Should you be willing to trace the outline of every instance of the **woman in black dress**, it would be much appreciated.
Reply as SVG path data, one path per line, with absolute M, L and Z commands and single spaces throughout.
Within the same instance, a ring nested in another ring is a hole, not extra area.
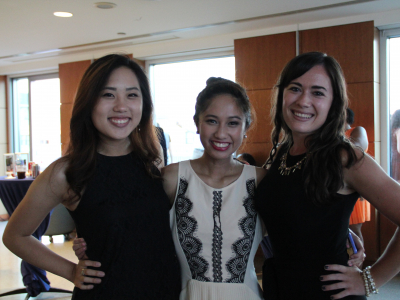
M 75 284 L 73 299 L 178 299 L 180 291 L 180 270 L 169 226 L 169 201 L 163 189 L 159 171 L 156 166 L 160 161 L 159 147 L 152 122 L 153 107 L 147 78 L 141 67 L 124 55 L 109 55 L 96 60 L 86 71 L 80 84 L 74 104 L 70 127 L 70 142 L 66 156 L 53 163 L 33 182 L 27 194 L 10 219 L 3 237 L 4 243 L 10 250 L 28 262 L 69 280 Z M 47 214 L 59 203 L 63 203 L 69 210 L 76 223 L 78 236 L 84 237 L 88 247 L 87 253 L 92 260 L 83 260 L 75 264 L 53 253 L 31 235 Z
M 310 52 L 296 57 L 284 68 L 277 84 L 275 100 L 272 115 L 275 127 L 272 133 L 273 147 L 265 166 L 270 169 L 257 189 L 256 207 L 265 223 L 272 246 L 274 256 L 265 262 L 263 275 L 264 293 L 265 299 L 363 299 L 400 272 L 400 238 L 398 229 L 385 252 L 373 266 L 362 271 L 356 267 L 347 266 L 346 240 L 348 235 L 349 218 L 359 194 L 367 199 L 381 212 L 396 224 L 400 226 L 400 186 L 385 173 L 374 160 L 360 149 L 355 147 L 344 137 L 344 128 L 348 103 L 344 78 L 339 64 L 331 57 L 319 52 Z

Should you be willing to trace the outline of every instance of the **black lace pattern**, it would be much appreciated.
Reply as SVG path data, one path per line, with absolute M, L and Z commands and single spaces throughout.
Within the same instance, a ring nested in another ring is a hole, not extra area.
M 188 186 L 188 182 L 184 178 L 180 178 L 177 197 L 175 207 L 177 225 L 178 237 L 192 274 L 192 279 L 193 279 L 205 282 L 211 282 L 210 278 L 206 277 L 205 274 L 209 267 L 208 263 L 200 254 L 203 246 L 200 240 L 194 236 L 194 232 L 197 230 L 198 226 L 196 219 L 189 216 L 189 212 L 193 209 L 193 203 L 187 198 L 185 196 Z
M 248 194 L 246 198 L 244 199 L 243 204 L 247 215 L 239 220 L 239 227 L 244 236 L 244 237 L 239 239 L 234 243 L 232 245 L 232 249 L 235 255 L 232 259 L 228 260 L 226 264 L 226 267 L 231 277 L 225 282 L 232 283 L 244 283 L 245 275 L 255 233 L 257 221 L 257 214 L 254 205 L 255 179 L 250 179 L 246 181 L 246 189 Z
M 220 217 L 222 201 L 222 191 L 213 191 L 213 216 L 214 224 L 212 244 L 212 261 L 214 282 L 222 282 L 222 243 L 223 235 L 221 227 L 221 221 Z

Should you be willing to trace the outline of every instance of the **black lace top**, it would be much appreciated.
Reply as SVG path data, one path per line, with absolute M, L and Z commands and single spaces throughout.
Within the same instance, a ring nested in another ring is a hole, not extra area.
M 70 212 L 76 224 L 78 236 L 84 238 L 87 244 L 87 254 L 90 260 L 102 262 L 100 269 L 106 273 L 101 284 L 96 284 L 93 290 L 86 291 L 75 288 L 73 299 L 178 299 L 181 288 L 180 269 L 176 255 L 169 226 L 169 201 L 162 187 L 161 179 L 153 179 L 146 173 L 144 163 L 133 154 L 116 157 L 109 157 L 98 154 L 96 172 L 94 177 L 87 186 L 83 196 L 76 210 Z M 154 172 L 159 172 L 155 167 Z

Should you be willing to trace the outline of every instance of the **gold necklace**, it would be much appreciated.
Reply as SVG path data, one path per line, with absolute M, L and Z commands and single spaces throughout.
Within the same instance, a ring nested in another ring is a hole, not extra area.
M 284 175 L 290 175 L 290 174 L 295 172 L 297 169 L 301 169 L 303 162 L 306 160 L 307 156 L 307 155 L 304 157 L 294 165 L 290 167 L 287 167 L 286 164 L 287 156 L 290 149 L 290 146 L 288 150 L 281 158 L 281 163 L 279 168 L 277 169 L 280 170 L 280 174 L 283 176 Z

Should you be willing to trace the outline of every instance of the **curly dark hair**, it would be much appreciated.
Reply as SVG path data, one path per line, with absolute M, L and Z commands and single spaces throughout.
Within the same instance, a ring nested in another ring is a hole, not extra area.
M 73 195 L 70 200 L 76 201 L 80 200 L 82 191 L 95 172 L 97 150 L 100 142 L 99 134 L 92 121 L 92 112 L 98 100 L 100 92 L 106 84 L 111 73 L 118 68 L 123 67 L 129 68 L 137 77 L 141 90 L 143 102 L 142 116 L 139 125 L 130 135 L 131 145 L 135 154 L 139 156 L 146 166 L 146 170 L 150 176 L 155 177 L 151 171 L 155 162 L 160 162 L 157 142 L 152 119 L 153 107 L 148 80 L 146 75 L 140 66 L 126 55 L 116 54 L 111 54 L 100 58 L 91 64 L 84 74 L 82 79 L 79 85 L 74 104 L 70 124 L 70 141 L 66 154 L 60 161 L 68 162 L 65 173 L 69 188 Z
M 290 83 L 293 80 L 300 77 L 315 66 L 322 65 L 325 69 L 330 79 L 333 91 L 333 100 L 326 120 L 320 128 L 306 138 L 305 143 L 307 150 L 307 158 L 303 172 L 304 184 L 308 198 L 314 203 L 318 205 L 335 201 L 337 191 L 344 186 L 342 154 L 343 149 L 348 154 L 347 161 L 344 167 L 349 168 L 358 160 L 352 144 L 344 137 L 344 127 L 346 120 L 346 110 L 348 106 L 348 99 L 346 89 L 346 84 L 342 70 L 338 62 L 332 57 L 320 52 L 308 52 L 300 55 L 291 60 L 284 68 L 275 87 L 275 94 L 271 111 L 271 116 L 274 126 L 271 136 L 273 146 L 268 159 L 264 167 L 271 164 L 276 153 L 277 148 L 280 143 L 285 144 L 289 147 L 293 144 L 292 132 L 285 122 L 282 112 L 283 96 L 284 90 Z

